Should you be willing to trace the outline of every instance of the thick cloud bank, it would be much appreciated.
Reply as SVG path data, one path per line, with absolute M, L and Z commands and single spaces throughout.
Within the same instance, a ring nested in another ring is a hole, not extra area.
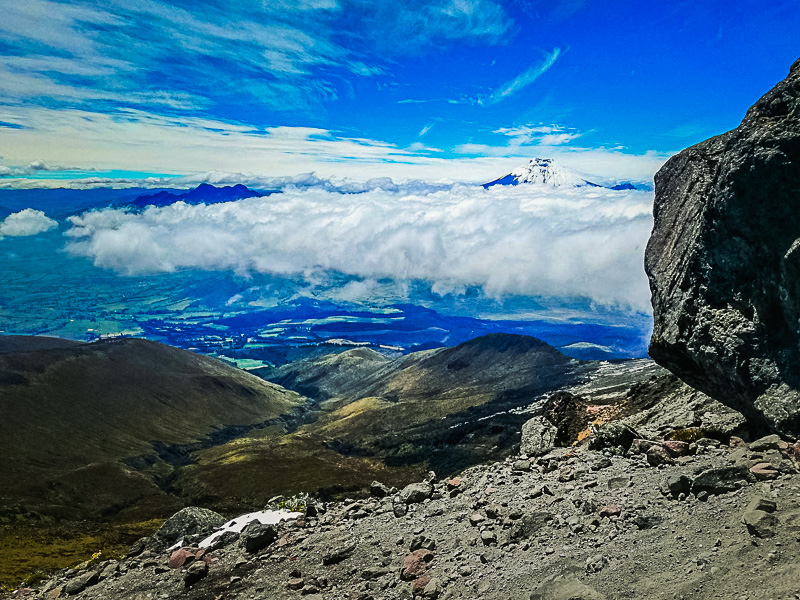
M 57 222 L 49 218 L 41 211 L 28 208 L 18 212 L 8 215 L 4 220 L 0 220 L 0 238 L 5 237 L 19 237 L 35 235 L 57 227 Z
M 281 193 L 224 204 L 190 206 L 182 202 L 137 213 L 116 209 L 94 211 L 70 218 L 70 252 L 91 258 L 97 266 L 130 275 L 191 269 L 230 270 L 240 274 L 265 273 L 318 280 L 321 274 L 336 272 L 363 278 L 366 284 L 380 279 L 428 281 L 437 294 L 459 293 L 468 288 L 480 287 L 489 296 L 587 297 L 596 303 L 649 311 L 649 294 L 642 266 L 644 247 L 652 225 L 652 193 L 636 191 L 619 192 L 595 188 L 551 188 L 521 185 L 514 187 L 460 187 L 423 193 L 377 189 L 357 194 L 344 194 L 322 189 L 288 189 Z

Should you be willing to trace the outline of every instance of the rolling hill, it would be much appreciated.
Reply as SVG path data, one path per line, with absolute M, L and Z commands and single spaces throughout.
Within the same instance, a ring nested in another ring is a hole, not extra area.
M 576 383 L 598 367 L 568 357 L 538 339 L 521 335 L 491 334 L 448 348 L 422 351 L 393 359 L 363 347 L 335 354 L 302 360 L 271 370 L 261 369 L 260 375 L 317 401 L 315 417 L 284 436 L 251 435 L 195 453 L 196 462 L 182 470 L 175 484 L 183 494 L 218 504 L 234 497 L 253 500 L 277 493 L 312 492 L 324 495 L 356 491 L 368 485 L 372 478 L 400 485 L 432 468 L 442 475 L 508 452 L 518 440 L 520 427 L 529 416 L 515 411 L 536 401 L 543 393 Z M 269 468 L 270 480 L 258 476 Z
M 80 344 L 36 338 L 0 338 L 0 349 L 19 349 L 0 353 L 0 453 L 0 504 L 21 503 L 40 511 L 71 518 L 85 513 L 100 516 L 138 509 L 155 511 L 160 502 L 176 503 L 165 490 L 167 482 L 180 461 L 175 449 L 196 448 L 226 440 L 254 427 L 279 426 L 291 420 L 306 404 L 304 397 L 210 358 L 142 339 L 119 339 Z

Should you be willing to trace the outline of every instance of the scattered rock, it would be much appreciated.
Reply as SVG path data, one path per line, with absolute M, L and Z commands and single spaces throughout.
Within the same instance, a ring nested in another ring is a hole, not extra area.
M 209 569 L 208 564 L 204 561 L 194 561 L 186 570 L 184 578 L 184 583 L 185 587 L 190 587 L 202 579 L 207 576 Z
M 742 517 L 742 521 L 746 526 L 749 533 L 754 536 L 760 538 L 770 538 L 775 536 L 779 522 L 775 514 L 759 510 L 747 510 Z
M 492 530 L 486 529 L 481 532 L 480 537 L 483 544 L 487 546 L 492 545 L 497 545 L 497 537 L 496 533 Z
M 431 578 L 427 583 L 423 589 L 422 594 L 423 598 L 431 600 L 438 598 L 441 592 L 442 586 L 440 582 L 437 578 Z
M 629 453 L 633 455 L 646 453 L 651 447 L 658 445 L 658 442 L 652 440 L 644 439 L 637 439 L 639 438 L 633 440 L 629 449 Z
M 774 513 L 777 509 L 777 503 L 772 500 L 764 498 L 755 498 L 748 504 L 747 511 L 761 511 L 769 513 Z
M 692 485 L 692 481 L 688 476 L 680 474 L 673 474 L 662 479 L 661 486 L 661 491 L 664 495 L 668 495 L 676 498 L 681 494 L 687 494 L 691 491 Z
M 780 474 L 773 466 L 771 463 L 761 462 L 751 467 L 749 471 L 756 479 L 762 481 L 776 479 Z
M 743 466 L 733 465 L 734 466 L 718 467 L 709 469 L 699 474 L 693 482 L 691 491 L 696 495 L 701 492 L 705 492 L 711 495 L 722 494 L 734 491 L 746 485 L 749 473 L 747 469 Z
M 601 508 L 599 512 L 600 517 L 617 517 L 621 514 L 622 510 L 618 505 L 614 504 L 608 504 Z
M 241 543 L 247 552 L 252 553 L 258 552 L 273 543 L 277 538 L 278 532 L 274 525 L 267 525 L 255 522 L 248 525 L 243 531 L 240 538 Z
M 688 442 L 676 440 L 666 440 L 659 443 L 667 452 L 671 458 L 676 458 L 690 455 L 690 445 Z
M 429 498 L 430 498 L 433 493 L 433 485 L 429 482 L 419 482 L 407 485 L 399 494 L 399 500 L 401 503 L 410 504 L 420 503 Z
M 350 557 L 357 547 L 357 541 L 350 541 L 329 549 L 324 554 L 322 559 L 323 565 L 334 565 Z
M 649 465 L 656 466 L 674 464 L 674 461 L 671 455 L 664 446 L 657 444 L 649 448 L 646 453 L 647 461 Z
M 760 452 L 770 450 L 779 450 L 781 447 L 782 441 L 779 435 L 773 434 L 757 439 L 749 444 L 749 450 L 756 452 Z
M 63 592 L 68 595 L 73 595 L 78 594 L 87 588 L 96 584 L 99 580 L 98 573 L 94 571 L 90 571 L 79 575 L 69 580 L 63 587 Z
M 512 467 L 514 471 L 526 472 L 531 470 L 531 464 L 529 460 L 518 460 L 514 462 Z
M 387 568 L 378 566 L 374 566 L 366 568 L 362 571 L 361 575 L 362 579 L 369 580 L 374 580 L 386 575 L 389 571 Z
M 177 569 L 189 564 L 198 558 L 202 557 L 206 550 L 202 550 L 187 548 L 179 548 L 171 553 L 168 563 L 169 568 L 173 569 Z
M 287 589 L 292 590 L 301 590 L 305 585 L 305 580 L 300 577 L 293 577 L 288 580 L 287 585 Z
M 390 493 L 390 489 L 382 483 L 377 481 L 373 481 L 370 486 L 370 491 L 373 496 L 380 498 L 387 497 Z
M 586 563 L 586 571 L 592 573 L 596 573 L 600 571 L 605 567 L 609 560 L 604 556 L 600 554 L 596 554 L 587 558 Z
M 635 439 L 640 439 L 642 436 L 629 426 L 619 421 L 612 421 L 596 428 L 590 440 L 589 447 L 593 450 L 600 450 L 608 448 L 620 448 L 624 452 L 630 449 Z

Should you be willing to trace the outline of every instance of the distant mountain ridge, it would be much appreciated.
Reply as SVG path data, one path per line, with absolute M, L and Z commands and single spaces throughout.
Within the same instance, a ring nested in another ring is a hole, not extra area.
M 606 187 L 587 180 L 574 171 L 566 167 L 556 164 L 553 159 L 538 157 L 530 160 L 527 164 L 514 169 L 511 173 L 482 185 L 486 189 L 498 185 L 513 185 L 528 184 L 555 187 Z M 625 182 L 608 188 L 614 190 L 632 190 L 638 189 L 629 182 Z
M 181 201 L 190 204 L 211 204 L 227 202 L 254 197 L 260 197 L 264 195 L 254 191 L 241 184 L 237 184 L 233 186 L 219 187 L 204 183 L 193 189 L 180 193 L 175 193 L 163 191 L 153 194 L 139 196 L 129 204 L 136 208 L 143 208 L 147 206 L 166 206 Z

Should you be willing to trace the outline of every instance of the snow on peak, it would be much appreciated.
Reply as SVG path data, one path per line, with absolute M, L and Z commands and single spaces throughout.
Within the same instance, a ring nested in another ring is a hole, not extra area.
M 575 186 L 584 185 L 588 182 L 569 169 L 555 165 L 552 159 L 546 159 L 536 158 L 531 160 L 528 164 L 513 170 L 511 174 L 515 176 L 519 183 L 528 183 L 549 185 L 556 186 Z
M 509 174 L 482 186 L 486 188 L 496 185 L 508 185 L 529 184 L 544 185 L 558 187 L 596 186 L 597 184 L 587 181 L 575 172 L 565 167 L 555 164 L 551 158 L 532 158 L 528 164 L 515 169 Z

